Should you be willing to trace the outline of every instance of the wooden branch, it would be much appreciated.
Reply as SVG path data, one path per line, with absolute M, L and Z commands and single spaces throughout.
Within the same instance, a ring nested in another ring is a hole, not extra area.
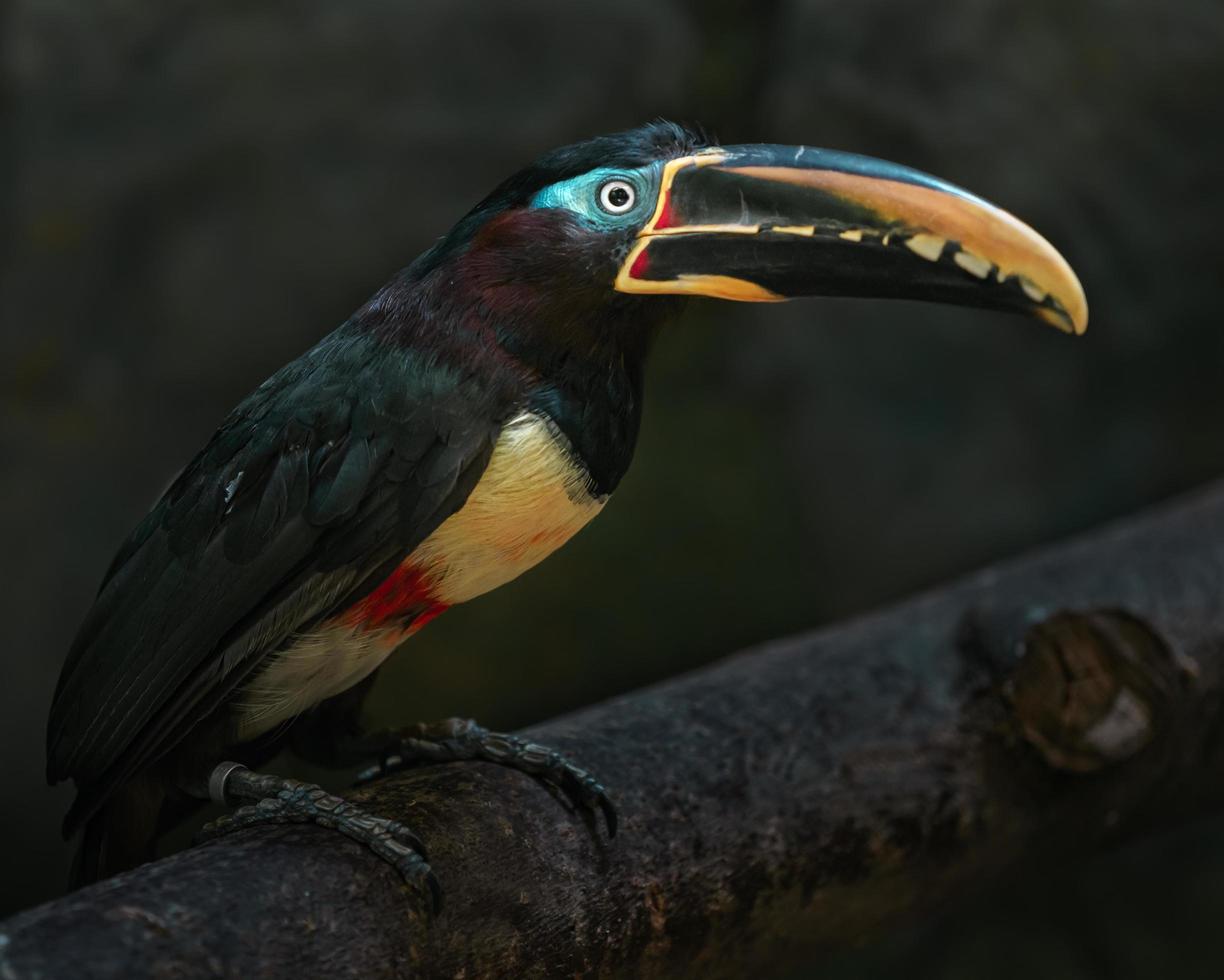
M 180 854 L 15 917 L 0 926 L 0 978 L 267 977 L 741 976 L 797 961 L 815 948 L 863 940 L 1038 855 L 1080 855 L 1121 837 L 1224 803 L 1224 488 L 1223 484 L 1165 511 L 998 569 L 837 628 L 788 640 L 530 730 L 532 737 L 568 751 L 604 778 L 618 799 L 623 832 L 611 843 L 532 779 L 485 764 L 449 765 L 387 780 L 357 795 L 373 810 L 405 820 L 426 840 L 447 896 L 447 910 L 429 926 L 388 867 L 332 832 L 305 826 L 255 830 Z

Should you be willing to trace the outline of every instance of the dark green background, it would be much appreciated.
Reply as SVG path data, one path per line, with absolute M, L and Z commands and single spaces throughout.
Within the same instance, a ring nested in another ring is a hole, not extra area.
M 665 115 L 701 122 L 725 141 L 807 142 L 888 157 L 957 182 L 1025 217 L 1062 249 L 1084 280 L 1093 316 L 1083 340 L 1007 316 L 892 302 L 813 301 L 772 308 L 700 302 L 656 351 L 638 460 L 604 516 L 538 571 L 434 623 L 383 670 L 374 704 L 384 722 L 470 713 L 496 726 L 515 726 L 697 666 L 752 642 L 822 624 L 1123 513 L 1224 472 L 1224 336 L 1218 302 L 1222 276 L 1224 8 L 1217 0 L 1036 0 L 711 2 L 468 2 L 367 0 L 15 2 L 4 8 L 0 117 L 0 490 L 3 669 L 0 675 L 0 913 L 55 895 L 69 856 L 55 829 L 71 792 L 42 785 L 44 715 L 64 651 L 116 544 L 237 398 L 336 324 L 503 176 L 553 145 Z M 1224 903 L 1224 824 L 1208 821 L 1101 861 L 1043 871 L 927 932 L 837 959 L 835 975 L 1148 976 L 1159 967 L 1183 977 L 1224 968 L 1214 934 Z

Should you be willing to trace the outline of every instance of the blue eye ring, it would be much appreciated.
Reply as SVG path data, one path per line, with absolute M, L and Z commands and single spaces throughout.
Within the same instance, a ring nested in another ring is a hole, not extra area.
M 662 165 L 653 164 L 638 170 L 628 170 L 621 168 L 601 168 L 546 186 L 535 193 L 528 206 L 535 208 L 558 208 L 568 210 L 587 223 L 606 230 L 622 228 L 640 219 L 649 208 L 653 191 L 658 185 Z
M 617 177 L 604 181 L 600 186 L 597 192 L 597 199 L 599 207 L 606 213 L 616 216 L 623 215 L 633 210 L 637 203 L 638 190 L 632 181 Z

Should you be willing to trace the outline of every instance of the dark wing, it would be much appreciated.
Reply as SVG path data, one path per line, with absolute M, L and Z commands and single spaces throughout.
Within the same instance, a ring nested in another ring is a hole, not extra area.
M 371 589 L 465 500 L 485 468 L 511 396 L 404 350 L 386 350 L 367 337 L 339 332 L 271 378 L 239 406 L 121 548 L 74 643 L 60 678 L 48 725 L 48 779 L 75 778 L 83 793 L 66 823 L 82 820 L 127 776 L 164 754 L 297 629 L 347 605 Z

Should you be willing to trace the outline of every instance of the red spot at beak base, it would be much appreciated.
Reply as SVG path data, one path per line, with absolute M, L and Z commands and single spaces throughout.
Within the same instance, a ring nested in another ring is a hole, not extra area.
M 664 199 L 663 205 L 658 214 L 657 220 L 653 223 L 652 230 L 656 229 L 672 227 L 676 222 L 671 202 L 671 194 L 669 188 Z

